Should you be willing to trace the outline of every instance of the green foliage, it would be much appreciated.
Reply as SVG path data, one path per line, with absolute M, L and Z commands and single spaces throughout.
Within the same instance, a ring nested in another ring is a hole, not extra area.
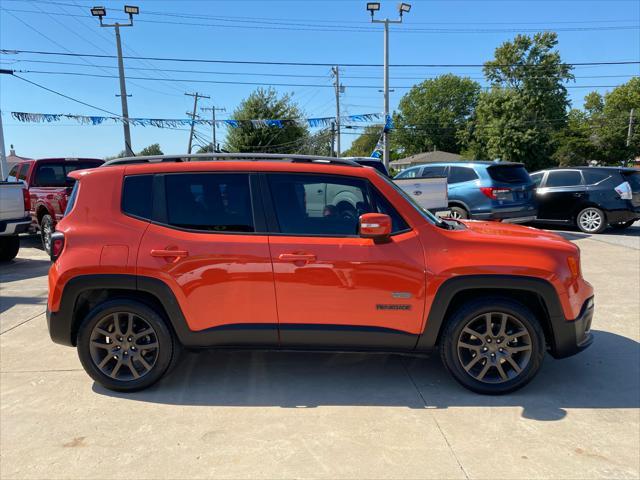
M 467 153 L 482 153 L 491 158 L 522 162 L 532 171 L 553 164 L 554 143 L 553 139 L 555 132 L 566 125 L 569 102 L 564 82 L 573 78 L 570 66 L 563 63 L 559 53 L 555 49 L 558 37 L 554 32 L 537 33 L 533 37 L 518 34 L 512 42 L 506 42 L 496 49 L 494 60 L 485 63 L 484 73 L 492 85 L 490 90 L 480 95 L 476 113 L 476 121 L 472 135 L 467 134 L 468 145 Z
M 433 79 L 426 80 L 412 88 L 400 101 L 399 110 L 394 117 L 394 142 L 406 156 L 436 149 L 459 154 L 463 146 L 461 139 L 465 137 L 464 133 L 467 129 L 477 103 L 481 88 L 477 82 L 451 74 L 446 74 Z
M 369 157 L 374 151 L 383 129 L 383 125 L 372 125 L 366 127 L 363 131 L 352 143 L 350 148 L 342 153 L 342 156 L 347 157 Z
M 156 143 L 148 146 L 141 150 L 137 155 L 138 156 L 164 155 L 158 143 Z
M 302 154 L 326 156 L 332 156 L 332 134 L 330 129 L 322 129 L 308 136 L 305 142 L 298 151 Z
M 208 145 L 202 146 L 198 149 L 197 153 L 211 153 L 214 151 L 212 143 L 209 143 Z
M 227 133 L 226 140 L 226 149 L 233 152 L 297 153 L 306 142 L 308 135 L 308 129 L 301 124 L 289 122 L 281 128 L 275 126 L 271 127 L 254 127 L 245 123 L 237 128 L 230 128 Z M 267 89 L 259 88 L 245 99 L 233 113 L 233 118 L 237 120 L 264 119 L 299 119 L 302 115 L 296 104 L 292 102 L 290 95 L 284 95 L 278 98 L 277 92 L 271 88 Z
M 575 109 L 569 111 L 567 124 L 565 128 L 557 133 L 554 140 L 556 145 L 556 149 L 553 155 L 553 159 L 561 166 L 584 166 L 597 157 L 597 149 L 592 140 L 592 132 L 589 115 L 588 113 Z

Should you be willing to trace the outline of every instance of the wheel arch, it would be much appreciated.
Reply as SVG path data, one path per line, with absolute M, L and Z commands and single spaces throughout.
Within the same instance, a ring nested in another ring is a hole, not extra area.
M 546 341 L 553 351 L 556 346 L 556 335 L 554 329 L 554 324 L 565 319 L 558 296 L 554 288 L 547 280 L 531 277 L 504 275 L 472 275 L 452 278 L 446 281 L 439 287 L 429 312 L 424 330 L 417 343 L 417 350 L 428 351 L 439 345 L 446 322 L 460 306 L 472 299 L 481 298 L 489 296 L 502 296 L 509 299 L 518 301 L 531 309 L 538 319 L 544 332 Z

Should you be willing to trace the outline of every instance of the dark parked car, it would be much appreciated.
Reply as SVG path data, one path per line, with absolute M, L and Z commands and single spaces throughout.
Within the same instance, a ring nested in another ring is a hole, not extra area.
M 523 164 L 506 162 L 473 161 L 467 162 L 434 163 L 412 167 L 398 174 L 395 179 L 427 177 L 447 177 L 449 206 L 452 218 L 461 219 L 494 220 L 523 223 L 535 219 L 537 212 L 535 201 L 535 186 Z
M 377 170 L 384 175 L 388 177 L 390 176 L 388 171 L 385 165 L 381 159 L 373 157 L 342 157 L 351 160 L 352 160 L 361 165 L 373 168 Z
M 640 169 L 613 167 L 573 167 L 549 169 L 532 173 L 531 177 L 537 185 L 538 213 L 537 222 L 575 225 L 584 233 L 601 233 L 608 225 L 617 228 L 627 228 L 640 218 Z

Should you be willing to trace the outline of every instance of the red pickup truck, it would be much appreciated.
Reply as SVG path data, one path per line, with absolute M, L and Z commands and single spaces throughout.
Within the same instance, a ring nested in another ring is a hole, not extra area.
M 14 165 L 9 173 L 8 180 L 22 180 L 26 185 L 29 192 L 31 208 L 30 212 L 32 220 L 31 230 L 40 232 L 44 249 L 50 254 L 51 235 L 55 228 L 56 223 L 61 219 L 66 209 L 68 199 L 75 181 L 67 177 L 69 173 L 75 170 L 94 168 L 99 166 L 105 162 L 99 159 L 79 158 L 46 158 L 48 159 L 26 160 Z

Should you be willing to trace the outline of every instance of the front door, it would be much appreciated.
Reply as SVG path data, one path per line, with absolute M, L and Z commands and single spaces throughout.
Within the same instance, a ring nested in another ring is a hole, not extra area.
M 271 256 L 273 262 L 281 345 L 285 347 L 369 348 L 410 349 L 414 347 L 422 325 L 425 296 L 425 269 L 424 254 L 418 237 L 380 194 L 365 180 L 351 177 L 309 174 L 274 174 L 266 174 L 270 201 L 264 201 L 274 223 L 269 230 L 279 232 L 269 237 Z M 358 220 L 360 215 L 371 212 L 385 213 L 392 217 L 394 234 L 388 243 L 378 243 L 358 236 Z
M 586 199 L 586 188 L 584 184 L 581 172 L 578 170 L 551 170 L 548 173 L 543 186 L 536 189 L 536 195 L 538 202 L 538 219 L 565 222 L 571 221 L 574 214 L 578 210 L 580 205 Z
M 254 232 L 262 230 L 257 226 L 260 208 L 254 208 L 252 203 L 250 175 L 245 173 L 179 173 L 156 176 L 154 192 L 154 215 L 159 217 L 148 228 L 141 242 L 138 257 L 138 275 L 160 277 L 173 291 L 185 317 L 192 343 L 207 345 L 251 345 L 256 344 L 277 345 L 277 319 L 272 268 L 267 235 Z

